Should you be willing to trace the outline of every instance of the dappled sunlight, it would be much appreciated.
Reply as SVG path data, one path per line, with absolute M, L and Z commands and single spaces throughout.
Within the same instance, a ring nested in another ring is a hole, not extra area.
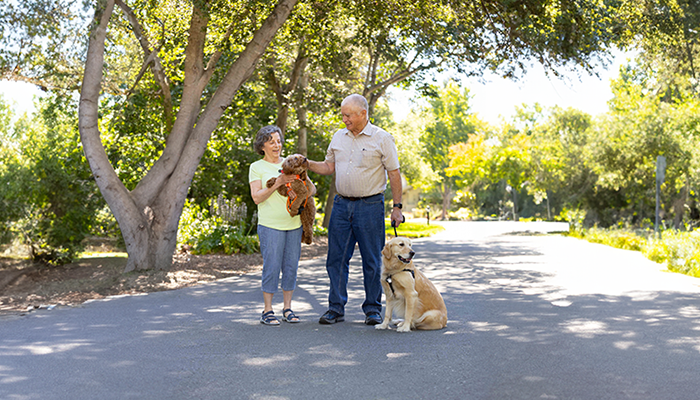
M 592 342 L 617 351 L 652 351 L 669 354 L 675 353 L 681 348 L 698 354 L 698 342 L 687 340 L 700 329 L 700 308 L 689 304 L 697 302 L 700 294 L 700 281 L 675 274 L 659 274 L 663 267 L 635 254 L 560 236 L 494 236 L 478 240 L 472 232 L 461 237 L 450 233 L 414 242 L 415 263 L 442 293 L 447 305 L 449 318 L 458 335 L 473 333 L 491 335 L 513 342 L 546 345 L 573 338 Z M 674 347 L 659 339 L 670 323 L 677 328 L 683 326 L 688 334 L 672 340 Z M 485 310 L 471 310 L 469 304 L 477 301 Z M 455 242 L 460 242 L 461 252 L 455 252 Z M 498 303 L 508 304 L 510 309 L 502 310 Z M 680 287 L 687 293 L 670 291 Z
M 178 330 L 146 330 L 148 331 L 143 331 L 143 336 L 147 338 L 157 338 L 166 335 L 176 334 L 182 332 Z
M 578 387 L 592 398 L 664 398 L 651 390 L 668 382 L 687 382 L 694 378 L 694 368 L 700 361 L 700 281 L 671 274 L 658 274 L 658 264 L 644 263 L 627 252 L 620 253 L 571 238 L 546 236 L 479 236 L 472 232 L 472 237 L 425 238 L 414 241 L 415 265 L 432 281 L 444 297 L 448 314 L 448 328 L 437 331 L 416 331 L 406 334 L 376 330 L 365 325 L 361 307 L 364 297 L 359 253 L 351 261 L 345 322 L 330 326 L 318 324 L 318 317 L 327 309 L 328 283 L 324 257 L 300 264 L 293 308 L 303 322 L 272 327 L 261 325 L 262 299 L 259 271 L 185 289 L 90 303 L 81 308 L 38 313 L 8 323 L 22 328 L 11 331 L 0 324 L 0 358 L 7 366 L 0 366 L 0 395 L 26 393 L 27 379 L 38 373 L 29 366 L 82 371 L 68 380 L 72 388 L 94 384 L 109 385 L 113 376 L 138 373 L 153 379 L 147 371 L 156 370 L 159 378 L 166 377 L 165 395 L 175 399 L 183 393 L 215 393 L 226 399 L 233 384 L 246 388 L 239 398 L 304 398 L 304 393 L 338 391 L 367 384 L 378 389 L 375 398 L 392 398 L 386 384 L 400 369 L 402 378 L 417 386 L 434 385 L 448 390 L 484 385 L 474 398 L 586 398 L 567 395 L 570 386 Z M 281 317 L 282 290 L 272 300 L 276 316 Z M 142 392 L 134 391 L 133 398 L 150 398 Z M 573 377 L 566 385 L 556 386 L 564 377 Z
M 324 360 L 319 360 L 312 363 L 309 365 L 311 366 L 323 368 L 330 368 L 334 367 L 343 366 L 347 367 L 360 365 L 359 361 L 346 360 L 336 359 L 328 359 Z
M 48 355 L 67 352 L 79 349 L 77 348 L 93 345 L 89 342 L 56 343 L 42 342 L 35 342 L 37 343 L 12 345 L 0 345 L 0 356 L 14 356 L 37 355 Z
M 329 368 L 337 366 L 352 366 L 360 364 L 360 360 L 354 360 L 356 353 L 344 351 L 339 348 L 329 344 L 325 345 L 310 347 L 305 353 L 309 355 L 313 355 L 316 360 L 309 365 L 322 368 Z M 318 358 L 322 356 L 322 360 Z
M 579 337 L 586 338 L 592 338 L 597 335 L 610 334 L 616 334 L 620 332 L 609 331 L 609 326 L 605 322 L 580 319 L 566 321 L 560 325 L 565 332 L 571 333 Z
M 400 358 L 407 357 L 413 355 L 410 353 L 388 353 L 386 356 L 388 360 L 398 359 Z
M 31 378 L 24 376 L 13 375 L 12 372 L 15 369 L 4 365 L 0 365 L 0 385 L 4 384 L 8 384 L 23 383 Z
M 252 367 L 278 367 L 282 366 L 286 363 L 293 360 L 295 357 L 287 355 L 276 355 L 268 357 L 253 357 L 249 358 L 241 357 L 243 358 L 241 362 L 244 365 Z

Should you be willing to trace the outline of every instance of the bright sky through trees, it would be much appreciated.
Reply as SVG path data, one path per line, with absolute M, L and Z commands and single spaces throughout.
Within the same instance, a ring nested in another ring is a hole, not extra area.
M 472 110 L 478 114 L 479 118 L 497 126 L 502 118 L 507 118 L 515 114 L 515 107 L 524 104 L 540 103 L 544 107 L 559 106 L 563 108 L 574 108 L 594 116 L 607 111 L 607 101 L 611 99 L 610 80 L 618 76 L 619 67 L 634 57 L 634 53 L 614 52 L 614 58 L 607 67 L 598 71 L 599 77 L 589 75 L 582 71 L 579 78 L 575 72 L 561 70 L 562 77 L 546 76 L 542 65 L 536 64 L 529 68 L 526 75 L 518 81 L 507 80 L 493 74 L 485 74 L 483 78 L 473 78 L 462 80 L 470 90 L 473 99 L 471 104 Z M 397 121 L 403 120 L 412 107 L 416 106 L 415 92 L 392 88 L 389 92 L 391 108 Z
M 619 67 L 633 57 L 633 54 L 616 52 L 614 59 L 606 69 L 601 69 L 598 77 L 582 73 L 580 77 L 569 71 L 561 71 L 563 77 L 546 76 L 542 67 L 538 64 L 531 67 L 525 76 L 517 82 L 501 78 L 490 73 L 481 78 L 472 78 L 464 80 L 474 97 L 472 107 L 481 119 L 495 125 L 499 123 L 501 117 L 507 118 L 515 113 L 515 107 L 524 104 L 532 104 L 537 102 L 546 107 L 557 105 L 563 108 L 571 107 L 585 112 L 594 116 L 607 111 L 607 102 L 612 96 L 610 88 L 610 79 L 617 78 Z M 16 115 L 33 111 L 32 101 L 35 96 L 41 96 L 43 92 L 32 85 L 20 82 L 1 81 L 0 92 L 6 100 L 17 104 Z M 397 121 L 403 120 L 414 105 L 415 92 L 392 88 L 388 91 L 391 99 L 389 104 Z

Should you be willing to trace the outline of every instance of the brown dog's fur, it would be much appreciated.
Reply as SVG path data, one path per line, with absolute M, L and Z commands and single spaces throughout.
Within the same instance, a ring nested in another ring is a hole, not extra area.
M 443 298 L 433 284 L 414 265 L 412 259 L 415 253 L 411 248 L 412 242 L 406 237 L 396 237 L 388 242 L 382 251 L 383 260 L 381 282 L 386 299 L 386 309 L 383 323 L 375 326 L 376 329 L 388 329 L 394 313 L 405 320 L 398 324 L 397 332 L 408 332 L 412 329 L 427 330 L 441 329 L 446 327 L 447 319 L 447 311 Z M 414 277 L 409 271 L 413 271 Z
M 308 166 L 308 162 L 307 158 L 299 154 L 294 154 L 287 157 L 282 164 L 282 172 L 285 174 L 298 175 L 301 179 L 294 180 L 290 185 L 296 196 L 288 210 L 291 216 L 300 215 L 303 230 L 302 239 L 302 243 L 311 244 L 313 241 L 313 226 L 315 218 L 316 209 L 314 199 L 311 195 L 311 183 L 307 173 Z M 276 190 L 283 196 L 288 196 L 288 189 L 286 185 L 282 185 Z M 270 178 L 266 183 L 266 187 L 271 188 L 274 184 L 277 178 Z M 307 198 L 306 205 L 303 204 Z M 303 184 L 306 180 L 306 185 Z

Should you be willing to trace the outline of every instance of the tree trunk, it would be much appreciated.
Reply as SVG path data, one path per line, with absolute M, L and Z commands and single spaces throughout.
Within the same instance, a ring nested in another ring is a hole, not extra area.
M 307 127 L 308 123 L 307 110 L 305 104 L 305 91 L 308 84 L 308 75 L 303 75 L 299 82 L 298 91 L 298 99 L 296 107 L 297 113 L 298 125 L 299 125 L 297 141 L 297 152 L 305 156 L 308 156 L 308 150 Z
M 104 58 L 106 31 L 114 6 L 114 0 L 108 0 L 103 8 L 98 7 L 95 14 L 96 26 L 90 36 L 79 108 L 79 127 L 84 150 L 97 184 L 120 226 L 129 256 L 125 272 L 137 269 L 166 268 L 170 266 L 176 246 L 178 224 L 190 184 L 211 135 L 236 92 L 252 73 L 257 62 L 280 27 L 288 17 L 297 0 L 281 0 L 231 66 L 204 111 L 200 113 L 200 98 L 214 71 L 218 57 L 211 57 L 208 66 L 204 66 L 204 49 L 208 19 L 204 11 L 194 6 L 190 25 L 188 42 L 185 52 L 185 84 L 178 114 L 161 156 L 132 192 L 128 191 L 118 177 L 107 156 L 101 141 L 98 123 L 98 108 Z
M 448 216 L 448 210 L 450 202 L 450 197 L 451 193 L 449 184 L 445 181 L 443 184 L 442 208 L 442 214 L 441 219 L 443 220 L 447 220 Z
M 275 95 L 278 104 L 278 114 L 276 120 L 276 124 L 284 134 L 285 133 L 289 115 L 289 110 L 291 103 L 291 99 L 294 93 L 297 89 L 298 84 L 304 74 L 305 69 L 308 64 L 309 58 L 305 54 L 304 40 L 302 39 L 300 43 L 299 48 L 295 62 L 290 74 L 288 83 L 283 85 L 280 84 L 275 73 L 274 64 L 274 60 L 268 71 L 268 79 L 271 89 Z
M 331 178 L 331 182 L 329 188 L 328 196 L 326 204 L 324 211 L 324 218 L 322 224 L 323 228 L 328 228 L 332 211 L 335 196 L 337 192 L 335 182 L 335 172 Z
M 687 199 L 688 189 L 685 185 L 681 190 L 679 194 L 679 198 L 675 200 L 673 204 L 674 214 L 674 229 L 679 230 L 682 228 L 683 216 L 684 216 L 685 206 Z

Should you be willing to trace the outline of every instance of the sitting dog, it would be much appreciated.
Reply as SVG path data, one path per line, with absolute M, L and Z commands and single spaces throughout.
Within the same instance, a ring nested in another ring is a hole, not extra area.
M 300 154 L 295 154 L 289 156 L 283 161 L 281 173 L 295 175 L 296 179 L 292 182 L 281 186 L 276 190 L 283 196 L 288 197 L 287 206 L 287 210 L 291 216 L 300 215 L 303 230 L 302 237 L 302 242 L 308 244 L 313 243 L 313 228 L 316 210 L 315 202 L 311 193 L 311 183 L 307 173 L 308 165 L 308 159 Z M 276 178 L 270 178 L 265 184 L 269 188 L 274 185 Z
M 376 329 L 388 329 L 394 314 L 405 319 L 398 324 L 397 332 L 410 332 L 411 329 L 432 330 L 445 328 L 447 321 L 447 311 L 443 298 L 433 284 L 414 265 L 412 260 L 415 254 L 411 247 L 412 242 L 404 237 L 396 237 L 388 242 L 382 251 L 383 261 L 382 267 L 381 282 L 386 299 L 386 309 L 383 323 L 375 326 Z

